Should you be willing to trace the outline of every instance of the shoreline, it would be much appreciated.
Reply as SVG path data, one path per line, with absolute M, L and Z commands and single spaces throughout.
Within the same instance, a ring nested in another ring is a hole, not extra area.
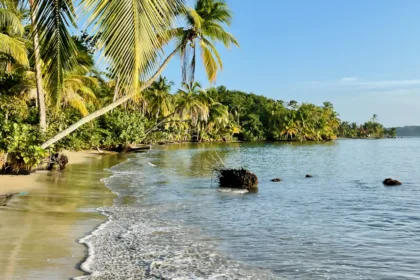
M 42 184 L 38 183 L 37 178 L 44 176 L 52 171 L 38 170 L 28 175 L 0 175 L 0 195 L 4 195 L 12 193 L 16 194 L 29 192 L 42 187 Z M 116 155 L 116 152 L 111 152 L 105 151 L 101 153 L 95 150 L 73 151 L 65 150 L 61 152 L 68 157 L 69 161 L 68 166 L 79 164 L 83 164 L 87 163 L 91 160 L 101 159 L 104 155 Z
M 110 176 L 110 172 L 106 170 L 126 160 L 128 154 L 122 154 L 111 152 L 100 152 L 91 150 L 82 152 L 63 151 L 69 158 L 69 163 L 64 171 L 37 171 L 29 175 L 0 175 L 0 195 L 5 192 L 19 193 L 8 202 L 7 207 L 0 207 L 0 250 L 4 253 L 0 257 L 0 279 L 70 279 L 88 274 L 82 269 L 82 265 L 86 260 L 89 252 L 87 246 L 78 241 L 90 234 L 109 219 L 97 209 L 101 207 L 113 205 L 115 194 L 108 189 L 101 180 Z M 4 182 L 13 184 L 4 185 Z

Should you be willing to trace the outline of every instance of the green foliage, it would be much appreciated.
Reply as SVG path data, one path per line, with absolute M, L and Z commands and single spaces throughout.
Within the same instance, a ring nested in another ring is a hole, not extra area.
M 24 170 L 28 171 L 34 166 L 36 166 L 48 154 L 40 146 L 42 140 L 37 127 L 25 124 L 13 123 L 8 122 L 1 125 L 0 134 L 0 151 L 8 154 L 8 162 L 12 164 L 13 169 L 12 173 L 18 173 Z
M 228 90 L 224 87 L 213 88 L 208 90 L 209 95 L 216 101 L 225 105 L 229 108 L 230 118 L 231 122 L 237 126 L 240 131 L 234 134 L 241 140 L 249 141 L 276 140 L 302 141 L 306 140 L 319 141 L 325 141 L 332 140 L 336 138 L 339 122 L 338 115 L 335 111 L 331 103 L 325 102 L 322 107 L 306 103 L 300 104 L 293 100 L 287 103 L 287 108 L 284 101 L 270 99 L 263 96 L 236 91 L 232 91 Z
M 368 121 L 363 124 L 359 125 L 355 123 L 341 122 L 339 129 L 339 137 L 348 138 L 375 138 L 392 137 L 396 137 L 397 132 L 396 128 L 386 129 L 383 125 L 378 122 L 378 117 L 375 113 L 372 118 Z
M 217 43 L 222 43 L 227 49 L 232 45 L 240 46 L 233 35 L 227 32 L 225 27 L 231 24 L 232 14 L 227 4 L 222 0 L 197 0 L 194 8 L 184 8 L 181 15 L 185 18 L 186 26 L 177 28 L 164 32 L 164 34 L 169 34 L 169 38 L 176 38 L 176 44 L 182 46 L 180 50 L 182 63 L 183 81 L 194 82 L 196 63 L 196 56 L 197 48 L 201 49 L 201 55 L 208 80 L 212 82 L 216 82 L 217 72 L 223 69 L 223 64 L 219 53 L 216 47 Z
M 130 144 L 181 141 L 229 141 L 236 139 L 247 141 L 277 140 L 282 141 L 329 141 L 338 137 L 382 137 L 395 135 L 395 129 L 386 130 L 378 121 L 376 115 L 362 126 L 341 122 L 331 103 L 326 101 L 321 106 L 292 100 L 288 102 L 275 100 L 251 93 L 229 90 L 222 86 L 205 90 L 194 79 L 196 63 L 196 51 L 201 50 L 201 55 L 208 79 L 213 83 L 223 64 L 216 46 L 221 43 L 227 48 L 238 43 L 233 35 L 226 31 L 232 19 L 232 14 L 224 0 L 197 0 L 194 8 L 185 8 L 183 0 L 145 0 L 131 1 L 81 0 L 82 9 L 93 24 L 94 37 L 85 31 L 79 36 L 71 36 L 69 29 L 76 26 L 76 11 L 71 0 L 54 1 L 46 0 L 36 0 L 27 8 L 32 8 L 34 17 L 30 26 L 23 27 L 21 22 L 28 23 L 28 11 L 18 9 L 18 1 L 0 2 L 0 69 L 0 153 L 7 153 L 9 160 L 18 168 L 29 169 L 38 163 L 45 153 L 39 146 L 46 137 L 51 138 L 89 114 L 102 108 L 122 96 L 134 98 L 113 111 L 105 110 L 95 115 L 93 120 L 77 129 L 52 147 L 51 152 L 63 149 L 87 149 L 99 147 L 113 149 Z M 140 93 L 140 85 L 148 85 L 144 80 L 152 75 L 161 59 L 161 50 L 171 39 L 175 39 L 176 51 L 180 51 L 184 82 L 175 95 L 170 93 L 173 83 L 162 76 L 146 90 Z M 48 130 L 41 135 L 37 126 L 40 120 L 37 94 L 43 83 L 46 99 L 46 112 L 48 119 Z M 107 74 L 99 73 L 95 68 L 95 51 L 100 51 L 107 62 Z M 38 31 L 41 61 L 34 61 L 34 30 Z M 186 26 L 173 28 L 175 16 L 183 16 Z M 41 79 L 35 79 L 35 66 L 40 67 Z
M 113 146 L 116 144 L 125 146 L 132 143 L 140 143 L 144 138 L 144 119 L 143 115 L 138 112 L 126 112 L 123 110 L 116 110 L 104 116 L 104 117 L 99 119 L 99 125 L 104 136 L 103 141 L 103 146 Z

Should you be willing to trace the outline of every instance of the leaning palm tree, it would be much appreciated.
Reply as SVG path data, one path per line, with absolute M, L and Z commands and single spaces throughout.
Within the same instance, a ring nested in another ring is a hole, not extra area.
M 97 0 L 82 0 L 81 4 L 96 34 L 100 34 L 98 38 L 98 46 L 111 73 L 111 78 L 117 81 L 116 91 L 124 90 L 124 94 L 113 102 L 83 118 L 59 133 L 41 145 L 42 149 L 48 147 L 66 136 L 81 126 L 110 111 L 136 96 L 140 92 L 148 88 L 161 74 L 169 62 L 176 54 L 182 46 L 177 47 L 158 65 L 162 57 L 162 48 L 164 43 L 168 42 L 167 36 L 163 35 L 163 31 L 173 28 L 174 18 L 184 6 L 182 0 L 123 0 L 119 1 Z M 146 81 L 140 84 L 140 80 Z
M 174 17 L 181 11 L 185 11 L 184 0 L 123 0 L 119 1 L 99 0 L 83 0 L 81 2 L 90 18 L 90 22 L 93 22 L 94 29 L 99 35 L 99 47 L 107 61 L 113 78 L 122 84 L 124 89 L 128 87 L 124 95 L 108 105 L 81 119 L 42 144 L 41 148 L 46 148 L 63 138 L 81 126 L 108 112 L 134 97 L 140 92 L 148 88 L 161 74 L 170 61 L 178 52 L 187 47 L 186 43 L 195 41 L 185 38 L 178 43 L 173 51 L 164 60 L 158 67 L 161 56 L 162 47 L 178 33 L 173 31 Z M 202 47 L 204 60 L 210 81 L 215 80 L 217 70 L 222 66 L 220 58 L 214 51 L 216 50 L 212 41 L 221 41 L 227 46 L 238 43 L 232 35 L 223 30 L 222 23 L 230 23 L 231 15 L 224 2 L 216 0 L 198 0 L 201 4 L 197 3 L 196 11 L 200 13 L 203 20 L 214 14 L 219 15 L 207 23 L 201 23 L 197 16 L 196 27 L 201 26 L 200 33 L 195 33 Z M 207 34 L 207 38 L 200 34 Z M 216 60 L 211 54 L 215 54 Z M 140 84 L 139 80 L 145 81 Z
M 225 29 L 225 25 L 229 26 L 232 18 L 232 14 L 225 2 L 221 0 L 197 0 L 196 4 L 194 8 L 186 8 L 183 12 L 187 26 L 184 28 L 178 28 L 168 31 L 172 37 L 176 38 L 177 44 L 182 46 L 180 50 L 182 62 L 183 82 L 194 82 L 196 63 L 196 50 L 198 46 L 201 50 L 201 54 L 208 79 L 212 82 L 216 81 L 217 72 L 223 68 L 223 63 L 215 44 L 221 42 L 228 48 L 232 45 L 239 46 L 238 42 L 232 34 L 228 33 Z

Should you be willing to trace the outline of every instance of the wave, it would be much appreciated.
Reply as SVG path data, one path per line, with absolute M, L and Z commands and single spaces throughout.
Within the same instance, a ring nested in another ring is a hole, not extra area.
M 191 279 L 212 279 L 216 280 L 245 279 L 280 279 L 267 269 L 251 267 L 225 256 L 217 250 L 218 239 L 212 239 L 204 235 L 197 229 L 187 227 L 180 221 L 165 220 L 161 217 L 166 213 L 179 210 L 183 203 L 159 203 L 139 206 L 115 202 L 123 200 L 121 195 L 128 195 L 126 190 L 121 191 L 121 183 L 133 188 L 133 183 L 147 193 L 147 188 L 152 187 L 147 185 L 147 179 L 144 174 L 136 171 L 132 160 L 109 169 L 114 175 L 104 180 L 105 185 L 118 196 L 112 206 L 97 209 L 109 219 L 89 235 L 78 241 L 88 247 L 88 255 L 81 268 L 87 275 L 74 278 L 78 280 L 95 279 L 172 279 L 176 280 Z M 130 196 L 139 197 L 134 191 Z

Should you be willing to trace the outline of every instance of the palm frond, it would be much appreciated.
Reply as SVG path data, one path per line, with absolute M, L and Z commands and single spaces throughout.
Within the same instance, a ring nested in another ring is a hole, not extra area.
M 212 22 L 207 22 L 203 27 L 203 33 L 205 34 L 213 40 L 222 41 L 224 45 L 228 48 L 233 44 L 239 47 L 239 44 L 237 40 L 233 35 L 228 32 L 226 32 L 222 26 L 216 23 Z
M 215 60 L 211 51 L 204 42 L 205 41 L 200 41 L 200 45 L 202 52 L 202 56 L 204 64 L 204 65 L 209 81 L 214 82 L 216 81 L 216 78 L 217 72 L 219 68 Z
M 60 103 L 63 89 L 64 77 L 64 73 L 71 70 L 76 64 L 76 58 L 77 50 L 73 40 L 68 29 L 76 27 L 74 7 L 71 0 L 35 0 L 33 10 L 35 14 L 34 32 L 37 32 L 39 36 L 41 57 L 46 66 L 47 79 L 47 86 L 52 93 L 52 97 L 57 107 Z
M 202 38 L 202 40 L 204 43 L 209 49 L 216 58 L 217 61 L 220 69 L 221 71 L 223 68 L 223 63 L 219 53 L 217 50 L 217 49 L 210 41 L 205 38 Z
M 20 41 L 16 39 L 1 33 L 0 34 L 0 53 L 4 54 L 11 57 L 13 59 L 18 63 L 25 67 L 29 67 L 29 63 L 27 55 L 27 51 L 24 44 Z
M 149 75 L 155 67 L 158 61 L 162 43 L 167 41 L 166 36 L 169 35 L 163 32 L 171 27 L 174 17 L 183 6 L 183 0 L 121 0 L 117 1 L 101 0 L 84 0 L 84 11 L 90 15 L 90 21 L 93 26 L 94 32 L 100 34 L 99 39 L 99 47 L 103 54 L 105 61 L 109 66 L 113 78 L 119 76 L 122 84 L 131 87 L 131 90 L 136 91 L 139 86 L 138 79 L 143 79 Z
M 0 30 L 7 30 L 9 34 L 9 35 L 13 35 L 20 36 L 24 33 L 24 29 L 19 18 L 18 19 L 17 15 L 10 10 L 6 9 L 1 9 L 0 7 Z
M 185 13 L 188 24 L 192 27 L 196 29 L 200 29 L 203 21 L 203 19 L 197 11 L 197 10 L 189 8 L 187 10 L 186 8 L 186 13 Z

